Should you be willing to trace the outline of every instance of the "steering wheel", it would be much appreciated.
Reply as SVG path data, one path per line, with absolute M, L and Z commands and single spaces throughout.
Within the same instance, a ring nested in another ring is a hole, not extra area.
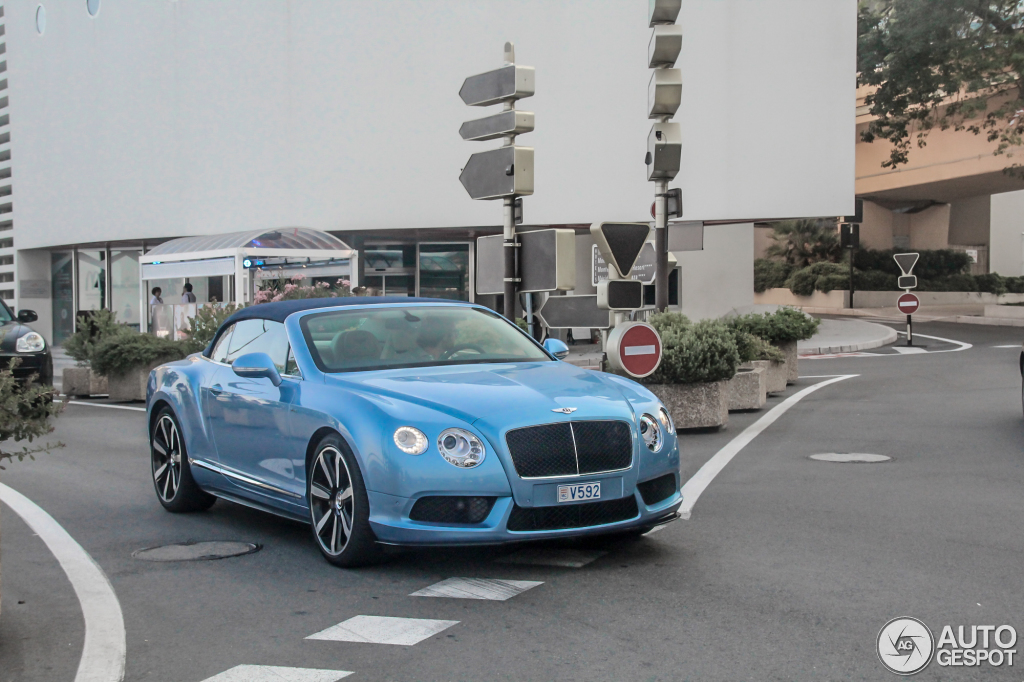
M 440 360 L 447 360 L 456 354 L 465 350 L 471 350 L 481 355 L 485 354 L 485 350 L 474 344 L 459 344 L 443 352 L 440 357 Z

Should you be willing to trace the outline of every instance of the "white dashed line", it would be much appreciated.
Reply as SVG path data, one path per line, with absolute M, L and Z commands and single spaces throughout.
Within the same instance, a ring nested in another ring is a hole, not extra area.
M 1000 345 L 992 346 L 992 348 L 1001 349 L 1009 348 L 1013 348 L 1017 349 L 1022 348 L 1022 344 L 1012 344 L 1008 345 Z
M 534 587 L 541 585 L 542 581 L 531 581 L 488 579 L 458 578 L 450 578 L 412 593 L 408 596 L 456 598 L 504 601 Z
M 507 555 L 496 560 L 497 563 L 551 566 L 573 568 L 580 568 L 607 554 L 607 551 L 594 551 L 570 549 L 526 548 L 512 554 Z
M 308 640 L 318 640 L 386 644 L 412 646 L 459 623 L 459 621 L 388 617 L 359 615 L 307 637 Z
M 345 671 L 271 666 L 251 665 L 240 665 L 202 681 L 205 682 L 335 682 L 354 673 Z
M 25 522 L 43 541 L 64 570 L 79 600 L 85 623 L 84 643 L 74 682 L 122 682 L 125 670 L 126 636 L 122 611 L 116 595 L 106 575 L 94 560 L 55 519 L 28 498 L 0 482 L 0 499 L 22 518 Z
M 925 354 L 929 352 L 925 349 L 920 347 L 909 346 L 893 346 L 893 350 L 898 353 L 903 355 L 918 354 Z
M 751 425 L 719 451 L 698 470 L 682 487 L 683 506 L 679 511 L 683 519 L 689 518 L 694 505 L 706 488 L 733 458 L 747 445 L 763 431 L 802 399 L 817 390 L 826 386 L 858 375 L 842 375 L 811 385 L 790 396 Z

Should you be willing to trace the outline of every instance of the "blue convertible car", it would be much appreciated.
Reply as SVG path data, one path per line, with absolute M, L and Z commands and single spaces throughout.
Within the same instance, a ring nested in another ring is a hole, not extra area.
M 383 545 L 450 545 L 483 544 L 615 532 L 638 533 L 674 519 L 680 505 L 678 444 L 672 419 L 654 395 L 634 381 L 561 363 L 567 348 L 555 339 L 540 345 L 506 319 L 479 305 L 441 300 L 406 298 L 332 298 L 268 303 L 245 308 L 228 317 L 205 352 L 157 367 L 150 375 L 147 396 L 153 481 L 160 503 L 173 513 L 207 509 L 218 497 L 308 523 L 321 553 L 333 564 L 352 567 L 373 559 Z

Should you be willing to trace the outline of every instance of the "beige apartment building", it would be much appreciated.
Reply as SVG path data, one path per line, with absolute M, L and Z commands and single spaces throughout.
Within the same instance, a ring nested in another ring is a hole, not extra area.
M 895 169 L 882 167 L 892 148 L 886 140 L 864 143 L 859 137 L 873 118 L 864 102 L 869 88 L 857 88 L 856 113 L 856 196 L 864 201 L 864 221 L 860 227 L 861 247 L 879 249 L 929 249 L 948 248 L 967 251 L 978 260 L 971 268 L 975 274 L 994 272 L 1008 276 L 1024 275 L 1024 181 L 1007 175 L 1002 169 L 1014 163 L 1024 163 L 1024 149 L 1012 156 L 992 154 L 997 143 L 987 141 L 985 134 L 977 135 L 967 131 L 933 129 L 928 135 L 924 147 L 912 146 L 908 163 Z M 760 256 L 770 242 L 770 228 L 757 229 L 756 251 Z

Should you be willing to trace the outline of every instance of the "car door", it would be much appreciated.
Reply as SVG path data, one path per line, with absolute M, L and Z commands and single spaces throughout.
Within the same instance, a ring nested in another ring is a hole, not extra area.
M 305 447 L 292 429 L 291 408 L 297 396 L 300 378 L 289 375 L 289 344 L 284 324 L 271 320 L 251 319 L 237 322 L 232 329 L 222 361 L 208 389 L 207 413 L 222 472 L 235 486 L 261 501 L 301 504 L 304 498 L 305 482 L 303 478 Z M 276 386 L 267 378 L 244 378 L 236 375 L 230 365 L 238 356 L 260 351 L 271 357 L 283 377 L 282 385 Z

